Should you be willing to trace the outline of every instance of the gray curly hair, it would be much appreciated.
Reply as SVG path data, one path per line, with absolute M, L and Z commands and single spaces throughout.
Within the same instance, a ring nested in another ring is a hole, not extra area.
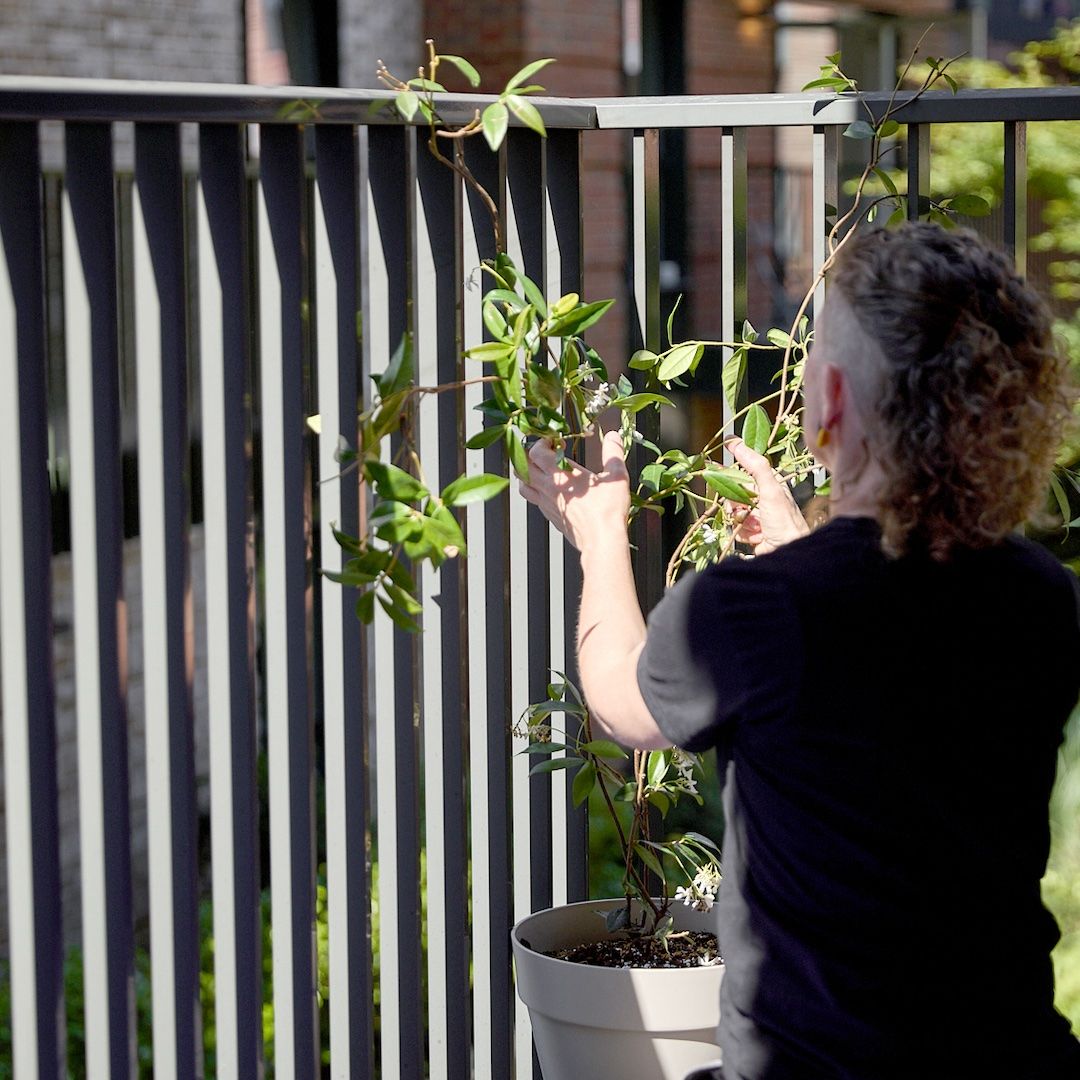
M 975 233 L 919 222 L 857 235 L 842 250 L 828 280 L 847 302 L 863 332 L 878 346 L 877 373 L 865 403 L 869 450 L 887 474 L 879 509 L 884 549 L 892 555 L 921 551 L 940 562 L 962 548 L 990 546 L 1044 507 L 1047 476 L 1060 446 L 1076 395 L 1066 361 L 1052 339 L 1050 310 L 1036 292 L 1022 280 L 1004 254 L 989 247 Z

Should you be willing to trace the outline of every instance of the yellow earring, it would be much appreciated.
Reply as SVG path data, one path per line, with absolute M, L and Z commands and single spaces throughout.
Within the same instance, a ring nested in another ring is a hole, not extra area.
M 828 445 L 831 439 L 831 434 L 829 428 L 823 426 L 818 429 L 816 440 L 817 447 L 822 448 Z

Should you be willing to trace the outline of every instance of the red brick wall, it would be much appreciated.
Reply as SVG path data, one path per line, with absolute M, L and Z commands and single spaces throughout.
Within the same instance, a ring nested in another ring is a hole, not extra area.
M 593 0 L 586 4 L 555 0 L 525 0 L 515 6 L 488 0 L 453 0 L 426 4 L 425 33 L 436 38 L 440 51 L 464 55 L 477 66 L 483 79 L 482 89 L 496 90 L 525 63 L 547 56 L 557 60 L 536 77 L 551 95 L 571 97 L 612 96 L 622 93 L 621 54 L 621 4 L 615 0 Z M 625 315 L 627 310 L 624 275 L 626 218 L 623 173 L 625 136 L 621 133 L 589 132 L 584 140 L 583 195 L 588 212 L 585 219 L 585 294 L 588 299 L 615 297 L 625 318 L 608 318 L 589 334 L 591 343 L 611 362 L 626 353 Z M 463 80 L 448 74 L 447 87 L 465 88 Z
M 740 20 L 734 3 L 711 3 L 706 0 L 692 0 L 687 6 L 687 91 L 692 94 L 768 93 L 774 88 L 773 24 L 765 19 Z M 720 168 L 721 138 L 719 130 L 692 130 L 688 137 L 691 291 L 689 297 L 694 335 L 714 338 L 720 331 L 721 248 L 720 203 L 722 178 Z M 767 266 L 772 222 L 774 144 L 771 131 L 751 132 L 748 139 L 750 268 L 748 279 L 749 316 L 756 326 L 767 320 L 771 306 L 770 283 L 760 270 Z
M 612 96 L 622 94 L 621 4 L 615 0 L 571 3 L 566 0 L 525 0 L 510 7 L 486 0 L 476 3 L 454 0 L 426 5 L 425 32 L 436 37 L 441 51 L 464 54 L 479 67 L 486 87 L 494 89 L 525 62 L 547 55 L 558 60 L 541 74 L 541 82 L 556 96 Z M 623 318 L 609 318 L 593 332 L 593 342 L 613 367 L 620 367 L 628 351 L 628 299 L 626 295 L 626 242 L 627 218 L 625 178 L 628 136 L 621 132 L 589 132 L 585 138 L 584 178 L 586 279 L 586 298 L 616 297 Z M 769 92 L 774 86 L 773 25 L 765 20 L 740 20 L 733 0 L 686 0 L 687 92 L 692 93 Z M 687 295 L 693 333 L 703 336 L 718 333 L 720 273 L 719 196 L 720 132 L 697 131 L 688 138 L 690 260 Z M 772 210 L 771 168 L 775 154 L 770 134 L 750 141 L 752 233 L 769 236 Z M 753 275 L 750 282 L 750 317 L 766 318 L 771 303 L 768 283 Z M 751 257 L 752 267 L 769 261 Z

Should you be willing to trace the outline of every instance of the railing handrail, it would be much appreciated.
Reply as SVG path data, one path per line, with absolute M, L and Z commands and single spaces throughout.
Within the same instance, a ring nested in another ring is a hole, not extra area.
M 91 121 L 266 123 L 309 121 L 358 124 L 401 123 L 401 117 L 388 108 L 374 113 L 373 106 L 392 101 L 394 94 L 387 90 L 299 86 L 287 87 L 0 75 L 0 119 Z M 891 98 L 887 92 L 860 94 L 783 93 L 582 98 L 532 97 L 547 126 L 565 129 L 627 129 L 707 127 L 772 127 L 845 124 L 871 113 L 880 118 Z M 911 91 L 896 96 L 901 107 L 896 119 L 906 123 L 1080 120 L 1080 87 L 1061 87 L 932 91 L 913 101 Z M 463 122 L 496 98 L 480 94 L 440 94 L 440 112 L 449 123 Z M 418 113 L 413 123 L 424 123 Z

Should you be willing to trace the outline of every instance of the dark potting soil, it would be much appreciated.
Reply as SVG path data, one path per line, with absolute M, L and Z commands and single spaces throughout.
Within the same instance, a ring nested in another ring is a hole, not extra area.
M 719 955 L 716 935 L 701 931 L 688 931 L 669 935 L 666 950 L 663 943 L 651 936 L 618 936 L 547 952 L 548 956 L 572 962 L 606 967 L 659 968 L 696 968 L 712 961 Z

